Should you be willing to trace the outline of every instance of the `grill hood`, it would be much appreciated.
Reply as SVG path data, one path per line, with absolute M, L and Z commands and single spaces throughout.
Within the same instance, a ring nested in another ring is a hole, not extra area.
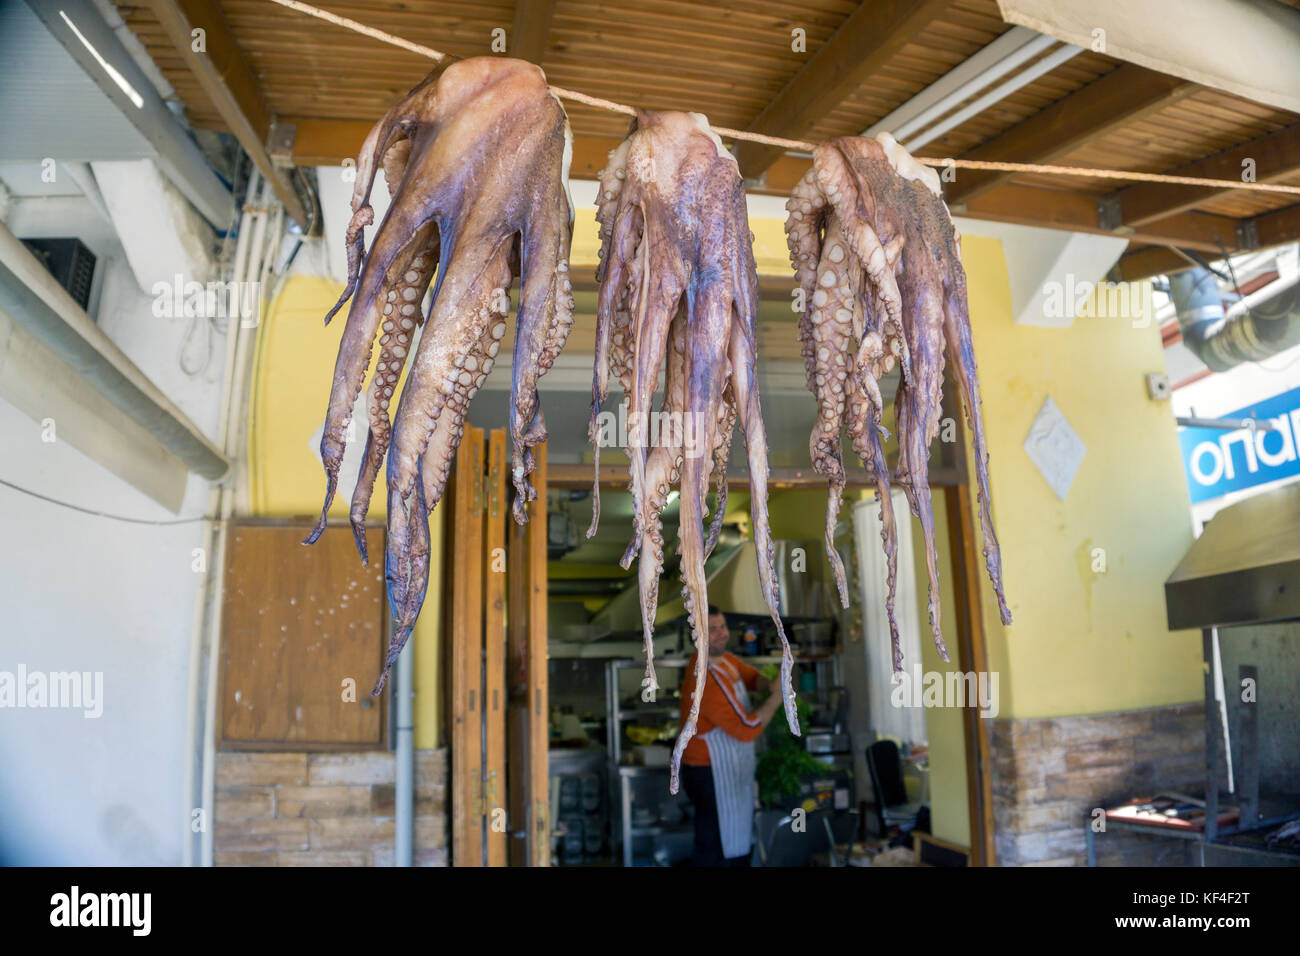
M 1190 548 L 1164 586 L 1169 629 L 1223 627 L 1300 619 L 1300 484 L 1293 484 L 1251 497 L 1218 512 Z

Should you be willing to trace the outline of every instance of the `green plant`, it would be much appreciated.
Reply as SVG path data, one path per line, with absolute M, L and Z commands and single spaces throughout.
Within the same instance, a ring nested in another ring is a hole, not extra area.
M 755 775 L 760 791 L 760 799 L 764 805 L 771 806 L 786 803 L 798 796 L 800 777 L 806 774 L 824 771 L 826 766 L 802 748 L 799 740 L 791 734 L 784 720 L 779 715 L 769 726 L 766 733 L 766 748 L 757 761 Z M 807 727 L 811 717 L 811 708 L 801 700 L 796 700 L 796 709 L 801 727 Z

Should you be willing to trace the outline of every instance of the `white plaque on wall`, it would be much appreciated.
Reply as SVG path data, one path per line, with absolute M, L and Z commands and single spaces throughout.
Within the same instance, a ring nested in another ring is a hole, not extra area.
M 1086 453 L 1086 446 L 1049 395 L 1036 417 L 1024 442 L 1023 448 L 1059 499 L 1064 501 Z

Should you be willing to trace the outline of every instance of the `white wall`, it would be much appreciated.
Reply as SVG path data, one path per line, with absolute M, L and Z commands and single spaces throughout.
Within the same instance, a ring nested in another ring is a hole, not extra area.
M 5 530 L 0 567 L 0 671 L 103 671 L 103 714 L 94 720 L 76 710 L 0 708 L 0 859 L 7 863 L 83 865 L 179 864 L 188 815 L 184 803 L 189 657 L 200 575 L 193 570 L 193 550 L 204 543 L 202 523 L 161 526 L 134 525 L 83 514 L 0 487 L 0 520 Z M 226 338 L 213 334 L 214 357 L 206 371 L 193 378 L 181 370 L 177 357 L 190 320 L 155 318 L 150 295 L 139 287 L 120 248 L 84 210 L 65 221 L 37 214 L 46 235 L 96 235 L 91 247 L 106 261 L 98 319 L 100 326 L 159 387 L 212 439 L 217 425 Z M 0 478 L 57 499 L 104 512 L 161 521 L 178 518 L 64 441 L 44 442 L 39 422 L 0 398 Z M 208 482 L 190 475 L 179 517 L 201 516 L 208 503 Z M 18 235 L 28 235 L 21 200 L 6 218 Z
M 0 550 L 0 671 L 103 671 L 103 714 L 92 720 L 73 710 L 0 708 L 0 852 L 7 863 L 85 865 L 180 863 L 189 649 L 198 576 L 191 569 L 191 551 L 200 545 L 201 525 L 137 526 L 84 515 L 0 487 L 0 506 L 8 546 Z M 40 425 L 0 400 L 0 439 L 5 449 L 3 478 L 49 496 L 112 513 L 164 521 L 175 516 L 63 442 L 42 443 Z M 206 482 L 191 478 L 183 514 L 199 514 L 206 503 Z

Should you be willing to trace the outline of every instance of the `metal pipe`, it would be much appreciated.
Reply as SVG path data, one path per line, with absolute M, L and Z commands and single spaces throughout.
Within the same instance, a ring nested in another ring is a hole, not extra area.
M 898 137 L 898 131 L 908 124 L 919 114 L 959 90 L 963 91 L 962 99 L 976 92 L 1002 74 L 990 75 L 1002 62 L 1010 59 L 1022 48 L 1043 35 L 1036 31 L 1022 26 L 1016 26 L 1001 35 L 865 130 L 862 135 L 872 137 L 881 132 L 888 132 Z
M 1054 46 L 1058 41 L 1051 36 L 1039 35 L 964 83 L 913 118 L 899 125 L 896 130 L 889 130 L 899 142 L 927 125 L 987 86 L 1034 57 Z
M 1214 429 L 1233 431 L 1244 429 L 1263 431 L 1272 431 L 1277 430 L 1272 422 L 1253 418 L 1231 419 L 1211 419 L 1192 416 L 1176 416 L 1176 422 L 1179 426 Z
M 1170 290 L 1184 344 L 1212 371 L 1224 372 L 1246 362 L 1258 362 L 1300 344 L 1300 275 L 1271 284 L 1243 299 L 1225 312 L 1216 278 L 1209 270 L 1199 267 L 1170 275 Z
M 409 867 L 413 865 L 414 793 L 414 688 L 413 643 L 409 641 L 395 664 L 394 699 L 396 710 L 396 730 L 395 753 L 396 766 L 395 789 L 395 849 L 393 866 L 398 867 Z
M 218 704 L 218 668 L 222 619 L 221 601 L 224 583 L 223 577 L 233 494 L 231 483 L 213 487 L 214 539 L 213 556 L 209 566 L 210 595 L 207 616 L 207 653 L 199 655 L 206 668 L 206 684 L 203 705 L 204 717 L 202 734 L 202 804 L 209 825 L 214 817 L 215 787 L 215 734 Z M 255 170 L 249 182 L 236 248 L 232 278 L 238 291 L 248 275 L 258 270 L 269 188 Z M 242 421 L 245 397 L 237 384 L 243 324 L 236 313 L 228 328 L 221 420 L 219 430 L 224 446 L 234 457 L 238 457 L 238 422 Z M 202 833 L 200 866 L 212 866 L 214 862 L 213 833 L 210 824 Z
M 906 149 L 913 152 L 934 140 L 1017 91 L 1082 52 L 1082 48 L 1067 44 L 1004 82 L 941 122 L 903 144 Z

